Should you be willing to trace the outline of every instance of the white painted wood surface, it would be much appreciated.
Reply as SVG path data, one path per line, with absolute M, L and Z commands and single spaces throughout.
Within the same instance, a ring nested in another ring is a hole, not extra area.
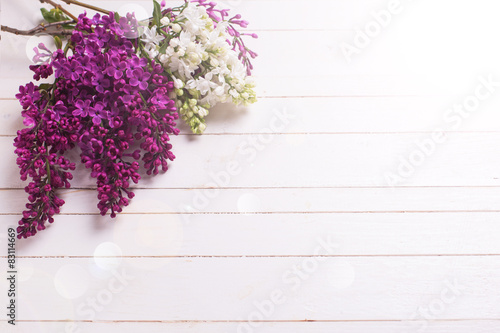
M 453 106 L 471 100 L 487 77 L 500 82 L 498 4 L 493 1 L 401 1 L 399 13 L 349 62 L 342 56 L 341 48 L 375 20 L 373 14 L 388 9 L 392 1 L 374 0 L 231 0 L 224 3 L 247 18 L 261 38 L 250 43 L 261 56 L 255 61 L 260 102 L 245 109 L 219 106 L 209 115 L 207 133 L 199 138 L 185 132 L 173 140 L 176 158 L 167 174 L 141 182 L 132 203 L 115 221 L 97 215 L 94 184 L 83 169 L 73 182 L 74 188 L 63 193 L 66 204 L 54 224 L 29 241 L 19 241 L 19 325 L 14 329 L 0 318 L 1 332 L 278 332 L 401 333 L 496 332 L 500 329 L 499 294 L 500 276 L 500 153 L 500 102 L 498 86 L 467 115 L 453 111 Z M 27 38 L 2 34 L 0 45 L 0 169 L 0 205 L 2 245 L 7 226 L 16 224 L 26 199 L 15 163 L 12 141 L 17 129 L 21 127 L 20 109 L 14 97 L 18 86 L 31 80 L 26 53 Z M 1 23 L 21 28 L 31 28 L 39 20 L 37 0 L 1 0 Z M 91 0 L 95 4 L 117 11 L 126 4 L 149 13 L 153 5 L 150 1 Z M 403 165 L 420 153 L 424 160 L 410 170 Z M 436 129 L 443 132 L 442 140 L 433 140 Z M 391 184 L 386 175 L 400 176 L 400 180 Z M 0 280 L 4 300 L 6 280 Z M 6 253 L 0 253 L 3 270 Z

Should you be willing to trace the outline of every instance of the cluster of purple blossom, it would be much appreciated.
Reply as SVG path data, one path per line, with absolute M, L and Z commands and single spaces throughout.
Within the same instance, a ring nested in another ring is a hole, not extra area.
M 137 25 L 133 16 L 122 17 L 118 20 L 111 14 L 89 18 L 84 14 L 80 15 L 74 31 L 65 49 L 60 49 L 51 54 L 47 63 L 31 66 L 36 81 L 54 75 L 54 83 L 35 85 L 31 82 L 20 88 L 20 93 L 16 95 L 22 105 L 25 128 L 19 131 L 14 143 L 22 180 L 32 179 L 24 189 L 28 194 L 28 203 L 17 228 L 18 238 L 27 238 L 44 229 L 46 222 L 52 223 L 54 214 L 59 213 L 64 201 L 56 195 L 56 189 L 69 187 L 75 165 L 64 156 L 65 152 L 77 147 L 81 150 L 81 161 L 91 172 L 91 176 L 96 179 L 100 213 L 104 215 L 109 212 L 111 217 L 115 217 L 134 195 L 130 187 L 131 182 L 137 183 L 140 179 L 138 159 L 142 161 L 148 174 L 156 174 L 167 169 L 167 162 L 174 159 L 168 135 L 178 134 L 175 121 L 178 117 L 174 101 L 168 97 L 174 88 L 162 66 L 151 59 L 138 57 L 133 40 L 127 37 Z

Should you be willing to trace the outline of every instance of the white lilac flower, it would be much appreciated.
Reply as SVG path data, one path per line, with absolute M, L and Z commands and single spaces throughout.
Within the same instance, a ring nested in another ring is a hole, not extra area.
M 206 27 L 207 25 L 208 16 L 204 7 L 195 5 L 197 4 L 191 3 L 193 2 L 189 2 L 183 12 L 179 15 L 178 19 L 181 20 L 186 19 L 184 25 L 187 30 L 196 34 Z
M 165 37 L 157 33 L 157 28 L 158 27 L 154 26 L 151 28 L 145 27 L 143 35 L 141 40 L 145 43 L 148 44 L 152 44 L 159 45 L 159 44 Z
M 158 48 L 155 44 L 151 43 L 146 43 L 148 44 L 145 44 L 144 48 L 149 57 L 153 59 L 154 58 L 159 54 Z
M 185 85 L 183 81 L 175 77 L 171 77 L 173 78 L 174 86 L 176 89 L 180 89 L 184 88 Z
M 167 45 L 162 48 L 162 53 L 158 57 L 161 64 L 170 71 L 175 88 L 174 93 L 177 100 L 176 105 L 183 120 L 185 120 L 195 133 L 202 133 L 205 127 L 203 118 L 208 114 L 208 109 L 219 103 L 229 101 L 235 104 L 249 104 L 256 100 L 253 83 L 247 75 L 247 69 L 242 63 L 238 52 L 227 42 L 234 39 L 228 32 L 230 28 L 227 21 L 218 22 L 216 26 L 213 21 L 208 15 L 205 7 L 192 2 L 188 2 L 182 12 L 171 21 L 167 19 L 160 21 L 163 25 L 171 27 L 167 32 L 172 36 Z M 158 50 L 161 41 L 157 41 L 152 31 L 148 31 L 148 42 L 155 45 L 145 48 L 147 52 L 153 54 Z

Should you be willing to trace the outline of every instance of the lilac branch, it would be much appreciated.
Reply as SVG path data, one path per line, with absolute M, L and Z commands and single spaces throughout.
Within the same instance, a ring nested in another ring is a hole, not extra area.
M 76 0 L 60 0 L 62 1 L 69 5 L 73 4 L 89 9 L 106 14 L 110 14 L 112 12 L 98 7 L 80 2 Z
M 45 24 L 41 24 L 29 30 L 21 30 L 14 28 L 6 26 L 1 25 L 1 31 L 3 31 L 18 35 L 31 36 L 41 33 L 52 35 L 71 35 L 74 30 L 68 29 L 62 29 L 62 25 L 74 23 L 74 20 L 66 20 L 68 21 L 63 21 Z M 48 30 L 48 28 L 53 28 L 54 26 L 57 30 Z

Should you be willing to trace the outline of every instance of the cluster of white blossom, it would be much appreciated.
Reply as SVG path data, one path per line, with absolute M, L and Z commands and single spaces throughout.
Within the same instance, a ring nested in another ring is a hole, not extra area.
M 166 34 L 158 33 L 158 27 L 146 28 L 143 37 L 144 49 L 150 57 L 158 59 L 166 71 L 170 73 L 174 82 L 177 105 L 180 115 L 189 124 L 194 133 L 201 133 L 205 130 L 204 118 L 208 113 L 208 109 L 220 102 L 232 102 L 237 105 L 242 104 L 247 105 L 256 101 L 255 86 L 245 67 L 238 58 L 238 54 L 228 42 L 231 38 L 227 31 L 228 21 L 217 22 L 216 26 L 203 7 L 191 2 L 187 2 L 185 7 L 177 16 L 169 18 L 168 14 L 161 19 L 161 28 Z

